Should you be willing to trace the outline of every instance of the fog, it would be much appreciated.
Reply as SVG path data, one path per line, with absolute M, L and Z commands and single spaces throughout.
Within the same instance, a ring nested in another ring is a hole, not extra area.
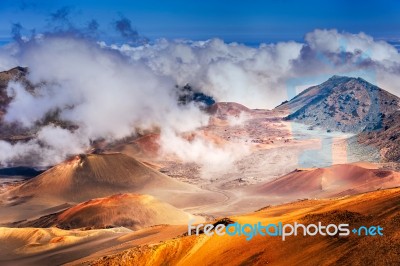
M 109 44 L 85 35 L 68 32 L 42 33 L 27 37 L 18 33 L 16 41 L 0 48 L 0 70 L 6 70 L 17 65 L 29 67 L 28 81 L 37 86 L 34 94 L 27 92 L 23 84 L 15 81 L 8 83 L 7 94 L 13 98 L 4 117 L 4 123 L 18 123 L 27 128 L 35 126 L 50 113 L 57 112 L 61 119 L 79 127 L 72 130 L 55 125 L 48 125 L 38 129 L 35 138 L 25 143 L 12 144 L 0 141 L 0 162 L 4 165 L 12 163 L 15 159 L 34 153 L 39 165 L 51 165 L 62 161 L 67 155 L 85 151 L 93 140 L 104 139 L 111 141 L 135 134 L 137 130 L 159 130 L 161 134 L 160 143 L 164 152 L 172 153 L 185 161 L 193 161 L 210 168 L 223 166 L 230 167 L 233 161 L 248 153 L 246 147 L 228 146 L 216 146 L 201 137 L 189 142 L 181 134 L 197 129 L 208 124 L 208 115 L 202 111 L 196 103 L 181 106 L 177 101 L 175 85 L 183 86 L 189 82 L 195 89 L 213 97 L 218 101 L 228 101 L 237 102 L 251 108 L 272 108 L 292 96 L 289 92 L 291 84 L 298 86 L 321 82 L 331 75 L 359 75 L 369 81 L 399 96 L 399 53 L 394 47 L 384 41 L 377 41 L 363 33 L 355 34 L 341 33 L 336 30 L 316 30 L 307 34 L 303 42 L 282 42 L 251 47 L 236 43 L 227 43 L 219 39 L 200 41 L 158 39 L 150 44 L 145 38 L 141 38 L 124 17 L 114 23 L 120 33 L 131 39 L 124 44 Z M 229 121 L 236 125 L 246 118 Z M 96 30 L 94 20 L 92 30 Z

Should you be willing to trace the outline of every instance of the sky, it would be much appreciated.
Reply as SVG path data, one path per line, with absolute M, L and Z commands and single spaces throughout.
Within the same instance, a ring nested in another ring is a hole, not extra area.
M 20 23 L 26 33 L 34 30 L 39 33 L 50 29 L 55 25 L 51 19 L 59 10 L 65 10 L 64 18 L 76 26 L 83 27 L 93 19 L 97 21 L 103 40 L 114 40 L 119 37 L 113 29 L 113 21 L 117 20 L 122 17 L 129 19 L 133 27 L 143 36 L 151 40 L 160 38 L 177 39 L 203 40 L 217 37 L 229 42 L 238 42 L 250 45 L 254 44 L 293 40 L 301 41 L 306 33 L 318 28 L 323 29 L 329 29 L 334 28 L 342 31 L 354 33 L 363 32 L 376 38 L 397 42 L 400 38 L 400 1 L 343 1 L 319 1 L 315 0 L 303 1 L 284 0 L 280 1 L 212 1 L 208 0 L 198 1 L 140 1 L 118 0 L 108 1 L 88 0 L 84 1 L 76 0 L 43 0 L 39 1 L 25 0 L 0 0 L 0 41 L 4 43 L 11 39 L 11 29 L 13 24 Z

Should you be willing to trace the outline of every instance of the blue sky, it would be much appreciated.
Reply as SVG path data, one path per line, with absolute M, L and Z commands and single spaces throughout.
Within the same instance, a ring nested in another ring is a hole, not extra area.
M 219 37 L 229 42 L 234 41 L 251 44 L 292 40 L 301 41 L 305 33 L 309 32 L 316 28 L 335 28 L 341 31 L 356 33 L 362 31 L 379 39 L 394 40 L 400 40 L 400 1 L 343 1 L 294 1 L 290 0 L 274 1 L 211 1 L 207 0 L 197 1 L 139 1 L 117 0 L 109 1 L 89 0 L 85 1 L 73 0 L 43 0 L 39 1 L 23 0 L 0 0 L 0 41 L 4 42 L 10 40 L 12 23 L 21 23 L 26 32 L 33 29 L 37 32 L 46 31 L 53 26 L 49 15 L 66 6 L 69 11 L 68 18 L 75 25 L 80 27 L 87 24 L 89 20 L 94 19 L 98 22 L 103 38 L 110 38 L 118 36 L 111 23 L 122 15 L 130 20 L 141 35 L 154 39 L 162 37 L 172 39 L 179 38 L 197 40 Z

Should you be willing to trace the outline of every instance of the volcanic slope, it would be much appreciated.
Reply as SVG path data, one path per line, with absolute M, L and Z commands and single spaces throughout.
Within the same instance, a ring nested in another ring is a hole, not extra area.
M 260 211 L 247 215 L 232 217 L 233 220 L 241 224 L 247 223 L 253 225 L 259 222 L 263 224 L 292 223 L 296 221 L 303 224 L 316 224 L 345 223 L 349 224 L 350 229 L 362 226 L 382 226 L 384 236 L 359 236 L 352 233 L 348 236 L 288 236 L 284 242 L 280 236 L 255 236 L 247 242 L 245 235 L 237 236 L 219 235 L 207 236 L 203 234 L 198 236 L 185 236 L 165 241 L 158 244 L 140 245 L 112 255 L 102 256 L 99 252 L 97 260 L 80 260 L 92 265 L 255 265 L 375 265 L 378 261 L 380 265 L 400 265 L 399 247 L 400 243 L 399 225 L 400 217 L 400 188 L 393 188 L 345 197 L 331 199 L 298 201 L 293 203 L 266 208 Z
M 133 232 L 126 228 L 119 228 L 92 230 L 64 230 L 57 228 L 12 228 L 0 227 L 0 265 L 4 266 L 45 265 L 60 265 L 65 262 L 80 258 L 83 255 L 88 255 L 97 250 L 101 250 L 106 245 L 118 245 L 119 243 L 116 239 L 121 236 Z
M 395 187 L 400 185 L 400 172 L 380 169 L 369 169 L 353 164 L 340 164 L 325 168 L 298 169 L 275 180 L 262 184 L 256 186 L 249 189 L 252 194 L 262 194 L 268 196 L 282 197 L 295 199 L 302 198 L 311 198 L 315 197 L 322 198 L 337 196 L 343 196 L 361 193 L 381 189 Z
M 225 119 L 229 116 L 238 116 L 243 113 L 250 113 L 251 111 L 250 109 L 238 103 L 232 102 L 218 102 L 208 107 L 208 112 L 214 116 L 217 117 L 221 119 Z
M 289 101 L 277 107 L 276 110 L 286 110 L 289 114 L 286 119 L 303 123 L 312 126 L 338 131 L 358 133 L 364 130 L 372 130 L 382 122 L 382 118 L 396 111 L 399 107 L 400 98 L 360 78 L 356 78 L 337 76 L 333 76 L 325 82 L 319 85 L 308 88 Z
M 131 193 L 148 194 L 179 208 L 188 207 L 207 204 L 222 200 L 223 195 L 203 190 L 194 186 L 173 179 L 151 168 L 129 156 L 119 153 L 112 154 L 97 154 L 79 155 L 62 163 L 21 185 L 7 192 L 0 195 L 0 203 L 4 211 L 3 220 L 12 221 L 13 214 L 18 215 L 13 217 L 20 220 L 29 218 L 40 209 L 42 215 L 53 213 L 57 210 L 49 209 L 67 203 L 74 204 L 95 198 L 108 196 L 120 193 Z
M 376 126 L 373 130 L 365 130 L 354 137 L 360 144 L 372 145 L 379 148 L 381 157 L 384 161 L 400 162 L 400 110 L 393 113 L 385 116 L 384 116 L 381 124 Z
M 97 229 L 117 227 L 124 227 L 135 230 L 160 224 L 186 224 L 193 216 L 166 203 L 160 201 L 153 197 L 148 195 L 132 194 L 119 194 L 103 198 L 93 199 L 76 205 L 64 211 L 42 217 L 36 220 L 19 223 L 17 227 L 33 227 L 40 228 L 57 227 L 63 229 L 75 229 L 79 228 L 92 229 Z

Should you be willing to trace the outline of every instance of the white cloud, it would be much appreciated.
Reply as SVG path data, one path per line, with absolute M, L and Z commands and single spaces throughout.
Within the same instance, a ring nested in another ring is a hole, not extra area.
M 273 44 L 262 44 L 256 48 L 234 43 L 226 43 L 218 39 L 203 41 L 169 41 L 162 38 L 151 45 L 133 47 L 126 44 L 121 46 L 98 43 L 72 36 L 44 35 L 23 43 L 0 48 L 0 68 L 4 69 L 19 65 L 30 67 L 29 80 L 35 84 L 41 84 L 34 95 L 26 92 L 20 83 L 12 82 L 8 85 L 8 93 L 14 97 L 5 117 L 6 121 L 16 121 L 31 127 L 49 111 L 60 110 L 62 118 L 71 121 L 79 126 L 79 130 L 72 132 L 52 126 L 40 130 L 36 139 L 24 144 L 11 145 L 0 141 L 0 162 L 7 162 L 27 151 L 42 150 L 42 160 L 55 163 L 67 155 L 85 149 L 90 141 L 97 138 L 116 139 L 132 134 L 137 128 L 146 129 L 159 128 L 162 133 L 162 143 L 166 151 L 174 153 L 183 159 L 192 161 L 201 160 L 206 165 L 208 157 L 217 162 L 236 160 L 235 151 L 228 147 L 217 147 L 201 139 L 189 142 L 179 137 L 180 133 L 196 129 L 207 124 L 208 117 L 194 105 L 180 106 L 175 100 L 174 86 L 188 83 L 219 101 L 231 101 L 240 103 L 252 108 L 272 108 L 288 98 L 288 85 L 291 81 L 301 80 L 295 87 L 322 82 L 330 75 L 344 75 L 358 73 L 364 78 L 398 95 L 400 91 L 400 59 L 398 51 L 385 41 L 377 41 L 363 33 L 355 34 L 341 33 L 336 30 L 316 30 L 307 34 L 304 43 L 284 42 Z

